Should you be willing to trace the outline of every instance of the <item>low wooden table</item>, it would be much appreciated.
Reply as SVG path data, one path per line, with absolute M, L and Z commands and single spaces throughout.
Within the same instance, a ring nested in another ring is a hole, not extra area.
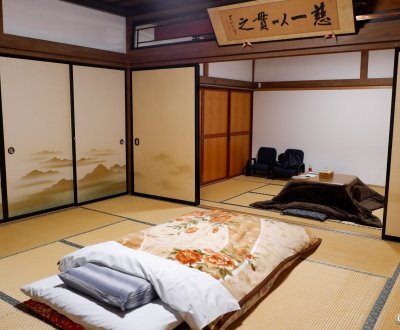
M 311 174 L 307 173 L 304 173 L 296 176 L 294 176 L 290 179 L 297 180 L 303 180 L 309 182 L 322 183 L 332 185 L 348 185 L 355 181 L 357 178 L 357 176 L 342 174 L 338 174 L 334 173 L 333 177 L 329 179 L 319 178 L 319 177 L 318 173 L 316 176 L 306 176 Z

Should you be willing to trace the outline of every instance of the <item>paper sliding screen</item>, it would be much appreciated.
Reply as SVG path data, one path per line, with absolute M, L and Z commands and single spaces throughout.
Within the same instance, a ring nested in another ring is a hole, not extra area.
M 79 203 L 124 193 L 126 193 L 126 155 L 125 132 L 125 70 L 80 66 L 73 66 L 75 125 L 77 182 L 77 195 Z
M 133 154 L 134 172 L 133 177 L 134 193 L 193 204 L 199 204 L 198 145 L 198 130 L 197 81 L 198 69 L 194 66 L 143 70 L 132 72 L 132 92 L 134 149 Z
M 0 61 L 1 87 L 1 97 L 4 133 L 5 161 L 9 217 L 13 217 L 71 204 L 74 203 L 72 153 L 70 87 L 69 70 L 68 64 L 2 57 Z
M 395 71 L 393 89 L 392 107 L 391 126 L 388 155 L 388 162 L 386 188 L 386 206 L 384 214 L 383 238 L 394 238 L 398 240 L 400 239 L 400 169 L 400 64 L 399 57 L 400 49 L 396 49 Z

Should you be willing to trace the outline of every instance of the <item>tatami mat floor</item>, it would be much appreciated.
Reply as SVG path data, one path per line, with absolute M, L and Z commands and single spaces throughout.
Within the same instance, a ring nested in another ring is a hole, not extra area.
M 400 329 L 400 324 L 396 324 L 396 315 L 400 313 L 400 281 L 399 276 L 400 244 L 382 241 L 379 230 L 342 224 L 337 222 L 320 223 L 312 220 L 281 216 L 277 213 L 248 208 L 248 202 L 270 198 L 284 185 L 284 180 L 271 182 L 263 178 L 241 176 L 234 179 L 203 187 L 201 193 L 201 206 L 195 207 L 131 196 L 123 196 L 49 214 L 20 220 L 0 225 L 0 329 L 53 329 L 49 325 L 24 312 L 18 304 L 27 299 L 18 289 L 23 285 L 56 273 L 59 258 L 83 246 L 117 238 L 127 233 L 141 230 L 195 210 L 212 207 L 224 208 L 271 217 L 310 228 L 323 240 L 321 246 L 311 255 L 293 268 L 285 272 L 283 277 L 274 285 L 273 291 L 247 314 L 236 322 L 230 329 L 386 329 Z

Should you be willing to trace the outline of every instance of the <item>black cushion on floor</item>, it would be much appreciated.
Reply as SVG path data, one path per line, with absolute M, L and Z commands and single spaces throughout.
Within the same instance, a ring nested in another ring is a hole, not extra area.
M 325 221 L 328 217 L 326 214 L 319 212 L 301 209 L 291 208 L 287 208 L 289 209 L 284 209 L 282 212 L 282 214 L 287 215 L 289 215 L 301 217 L 308 218 L 321 221 Z

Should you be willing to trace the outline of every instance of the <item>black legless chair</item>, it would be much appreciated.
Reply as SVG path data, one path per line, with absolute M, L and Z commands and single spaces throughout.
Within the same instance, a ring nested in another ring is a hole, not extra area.
M 275 148 L 269 147 L 262 147 L 258 149 L 257 158 L 252 158 L 248 160 L 246 165 L 245 172 L 245 176 L 253 175 L 257 172 L 265 173 L 268 178 L 272 169 L 276 161 L 277 152 Z
M 303 161 L 304 159 L 304 151 L 297 149 L 288 149 L 283 153 L 278 156 L 278 161 L 273 167 L 271 171 L 271 178 L 282 177 L 289 177 L 297 175 L 305 171 L 305 165 Z

